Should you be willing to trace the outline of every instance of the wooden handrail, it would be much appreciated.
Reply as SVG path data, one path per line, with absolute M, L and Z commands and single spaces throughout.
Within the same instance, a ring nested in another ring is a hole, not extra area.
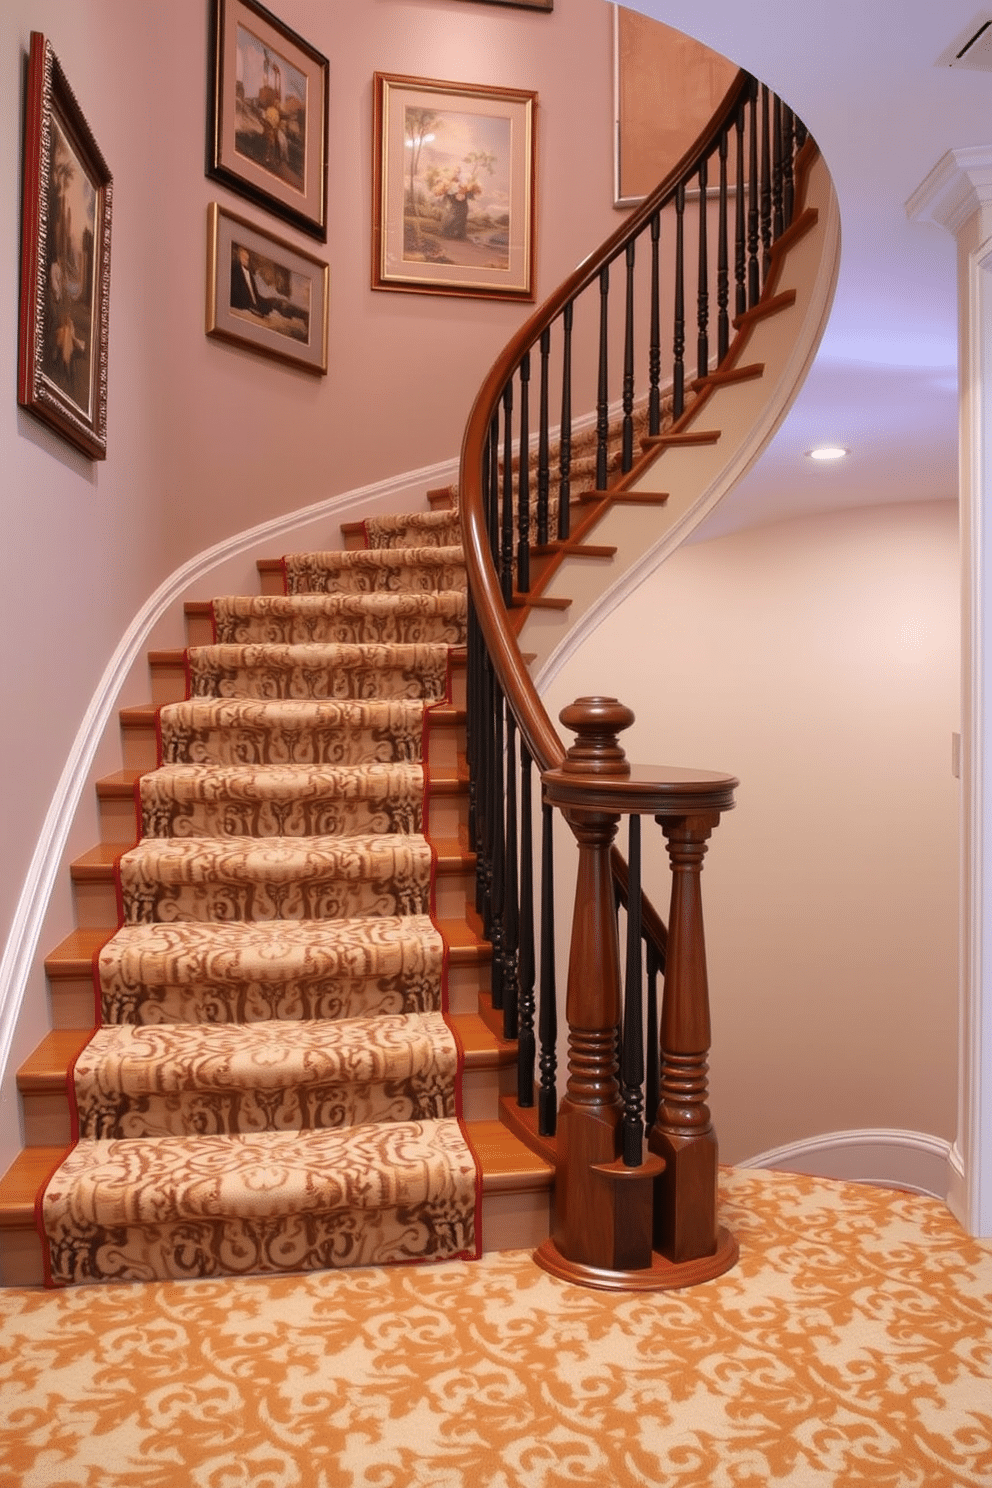
M 559 716 L 579 737 L 567 752 L 536 690 L 518 637 L 521 608 L 548 600 L 543 586 L 566 552 L 606 558 L 616 550 L 583 541 L 601 517 L 667 445 L 718 438 L 686 430 L 688 397 L 706 399 L 718 382 L 758 375 L 761 368 L 736 366 L 740 340 L 729 341 L 776 278 L 776 242 L 787 237 L 793 219 L 795 166 L 806 132 L 791 112 L 750 76 L 740 72 L 707 127 L 643 205 L 532 314 L 494 363 L 474 402 L 463 438 L 460 472 L 460 519 L 469 587 L 467 751 L 470 773 L 469 833 L 477 858 L 476 904 L 493 948 L 492 1009 L 503 1013 L 503 1037 L 519 1038 L 516 1105 L 504 1103 L 507 1119 L 540 1142 L 556 1138 L 556 1230 L 537 1258 L 555 1273 L 593 1285 L 681 1286 L 732 1265 L 737 1247 L 716 1222 L 717 1148 L 706 1102 L 709 1023 L 699 879 L 708 836 L 733 799 L 734 778 L 696 771 L 632 769 L 615 737 L 634 717 L 614 699 L 582 698 Z M 557 1013 L 553 937 L 551 807 L 564 815 L 578 843 L 579 863 L 566 1006 L 569 1057 L 566 1094 L 557 1105 Z M 598 343 L 595 371 L 595 487 L 573 491 L 573 309 L 585 290 Z M 630 831 L 630 871 L 612 842 L 621 816 L 653 816 L 663 829 L 673 875 L 669 931 L 646 898 L 640 880 L 640 825 Z M 543 802 L 540 978 L 535 979 L 533 902 L 517 905 L 521 886 L 532 900 L 531 769 L 540 775 Z M 549 392 L 561 393 L 556 536 L 551 538 Z M 650 301 L 645 376 L 635 378 L 635 309 L 638 285 Z M 610 365 L 621 338 L 623 369 L 619 449 L 611 426 Z M 616 925 L 618 898 L 628 909 L 627 985 L 621 998 Z M 662 284 L 662 211 L 671 204 L 664 221 L 674 234 L 674 273 Z M 610 320 L 610 268 L 623 275 L 622 324 Z M 685 271 L 685 227 L 697 220 L 696 282 Z M 647 957 L 648 1058 L 642 1028 L 642 944 Z M 661 304 L 671 326 L 670 359 L 662 369 Z M 666 974 L 659 1032 L 656 981 L 658 967 Z M 550 366 L 553 328 L 561 333 L 561 360 Z M 643 417 L 642 455 L 634 456 L 635 426 Z M 540 1078 L 535 1080 L 535 1029 L 540 1031 Z M 587 508 L 573 531 L 572 501 Z M 540 408 L 532 442 L 531 398 Z M 736 197 L 732 232 L 728 210 L 731 188 Z M 710 222 L 718 251 L 709 258 Z M 709 192 L 709 161 L 719 178 Z
M 536 765 L 542 771 L 557 767 L 564 757 L 564 746 L 540 699 L 518 645 L 507 627 L 500 583 L 489 548 L 482 494 L 483 457 L 490 431 L 491 422 L 506 385 L 523 358 L 562 311 L 650 224 L 652 217 L 672 199 L 713 148 L 721 133 L 731 124 L 755 84 L 749 73 L 739 72 L 713 118 L 656 189 L 632 215 L 556 289 L 526 321 L 497 358 L 478 393 L 468 419 L 462 445 L 459 480 L 459 502 L 468 581 L 483 637 L 502 689 Z

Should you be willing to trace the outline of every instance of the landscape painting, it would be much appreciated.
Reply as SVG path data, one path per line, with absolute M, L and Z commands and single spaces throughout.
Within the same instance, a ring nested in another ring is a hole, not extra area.
M 307 77 L 286 58 L 266 45 L 262 39 L 240 23 L 236 29 L 235 149 L 240 156 L 251 161 L 300 192 L 304 190 L 307 107 Z
M 210 90 L 207 174 L 322 241 L 327 237 L 327 152 L 329 60 L 256 0 L 212 0 Z
M 53 115 L 51 122 L 51 149 L 48 184 L 47 286 L 41 368 L 42 374 L 69 398 L 84 419 L 91 419 L 94 381 L 94 326 L 95 292 L 94 251 L 98 195 L 67 135 Z
M 18 378 L 18 402 L 92 459 L 106 458 L 106 446 L 112 178 L 48 40 L 36 31 L 32 35 L 28 65 L 22 205 Z
M 394 77 L 376 76 L 376 176 L 373 222 L 373 286 L 441 293 L 531 298 L 533 249 L 534 94 Z

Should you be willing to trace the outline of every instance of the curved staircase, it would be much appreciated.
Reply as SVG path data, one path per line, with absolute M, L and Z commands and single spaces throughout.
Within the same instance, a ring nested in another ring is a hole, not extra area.
M 430 492 L 432 511 L 345 524 L 341 549 L 259 561 L 260 593 L 186 605 L 187 649 L 150 653 L 151 703 L 121 711 L 123 769 L 98 784 L 103 842 L 72 865 L 78 928 L 47 960 L 54 1030 L 18 1073 L 27 1145 L 0 1185 L 0 1280 L 6 1285 L 236 1274 L 475 1255 L 482 1249 L 547 1246 L 555 1166 L 575 1186 L 555 1137 L 557 1032 L 551 875 L 529 838 L 530 798 L 514 794 L 518 736 L 521 793 L 533 768 L 557 777 L 566 752 L 541 703 L 530 668 L 548 666 L 698 523 L 754 459 L 785 413 L 821 334 L 836 272 L 837 226 L 829 180 L 791 115 L 742 74 L 707 133 L 643 208 L 531 317 L 486 378 L 466 430 L 459 492 Z M 648 1284 L 683 1285 L 713 1271 L 714 1213 L 687 1214 L 676 1157 L 688 1151 L 715 1203 L 716 1145 L 706 1110 L 705 954 L 680 923 L 672 944 L 630 870 L 615 858 L 600 879 L 603 936 L 618 901 L 630 911 L 629 983 L 620 1017 L 614 951 L 584 970 L 602 981 L 602 1020 L 568 1036 L 596 1042 L 596 1088 L 610 1123 L 619 1109 L 616 1050 L 639 1016 L 642 932 L 649 983 L 667 970 L 687 1014 L 660 1009 L 646 996 L 655 1072 L 624 1052 L 624 1122 L 638 1129 L 635 1156 L 610 1152 L 593 1169 L 658 1187 L 690 1249 L 663 1262 L 591 1263 L 592 1285 Z M 672 213 L 681 255 L 687 185 L 699 175 L 698 377 L 684 379 L 685 306 L 677 279 L 673 374 L 660 378 L 657 242 Z M 571 309 L 586 288 L 600 298 L 600 363 L 595 425 L 584 440 L 571 423 Z M 614 775 L 624 754 L 592 718 L 560 799 L 596 801 L 618 820 L 626 808 L 587 772 L 590 761 Z M 622 400 L 609 402 L 608 266 L 627 262 Z M 737 159 L 737 316 L 729 316 L 728 153 L 734 135 Z M 633 304 L 654 297 L 647 386 L 634 384 Z M 653 286 L 635 292 L 633 242 L 641 232 L 653 241 Z M 674 789 L 684 819 L 692 789 L 731 805 L 733 780 L 685 783 Z M 672 781 L 645 786 L 639 811 L 662 822 Z M 532 351 L 540 368 L 539 423 L 532 436 L 527 414 Z M 548 375 L 551 329 L 564 326 L 565 370 Z M 705 259 L 706 225 L 715 212 L 723 244 L 715 265 Z M 548 389 L 558 377 L 563 422 L 549 438 Z M 651 1255 L 651 1193 L 642 1204 L 638 1245 Z M 542 907 L 539 998 L 535 993 L 534 902 Z M 710 299 L 720 306 L 716 356 L 706 340 Z M 707 197 L 706 160 L 719 157 L 719 197 Z M 698 872 L 706 842 L 700 830 L 690 844 Z M 625 1248 L 622 1203 L 611 1244 Z
M 105 841 L 72 865 L 80 928 L 47 961 L 57 1027 L 19 1073 L 29 1146 L 3 1182 L 0 1242 L 6 1284 L 199 1276 L 444 1257 L 537 1242 L 546 1234 L 550 1168 L 497 1124 L 498 1097 L 511 1078 L 514 1047 L 494 1030 L 487 989 L 489 950 L 469 902 L 475 866 L 465 840 L 463 652 L 466 606 L 464 567 L 450 510 L 351 525 L 345 549 L 260 563 L 263 594 L 187 606 L 188 649 L 151 654 L 154 704 L 121 715 L 126 769 L 99 784 Z

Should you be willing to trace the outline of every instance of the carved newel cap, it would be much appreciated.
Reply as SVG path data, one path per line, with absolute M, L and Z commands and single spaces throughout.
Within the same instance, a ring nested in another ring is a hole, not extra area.
M 630 776 L 630 765 L 617 737 L 636 720 L 633 711 L 614 698 L 593 696 L 580 698 L 560 711 L 559 720 L 576 734 L 576 740 L 568 750 L 561 767 L 563 773 L 608 776 Z

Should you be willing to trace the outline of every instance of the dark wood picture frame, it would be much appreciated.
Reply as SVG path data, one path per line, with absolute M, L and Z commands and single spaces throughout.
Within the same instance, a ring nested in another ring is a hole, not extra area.
M 374 80 L 373 141 L 372 289 L 505 299 L 534 300 L 537 94 L 533 91 L 375 73 Z
M 215 202 L 208 205 L 206 334 L 237 344 L 318 375 L 327 372 L 329 265 Z
M 19 321 L 18 402 L 92 459 L 106 459 L 112 177 L 48 40 L 40 33 L 32 32 L 28 62 L 22 202 Z
M 207 175 L 321 241 L 327 238 L 328 59 L 255 0 L 212 0 L 208 100 Z
M 509 7 L 549 12 L 553 10 L 554 0 L 472 0 L 472 3 L 496 4 Z

